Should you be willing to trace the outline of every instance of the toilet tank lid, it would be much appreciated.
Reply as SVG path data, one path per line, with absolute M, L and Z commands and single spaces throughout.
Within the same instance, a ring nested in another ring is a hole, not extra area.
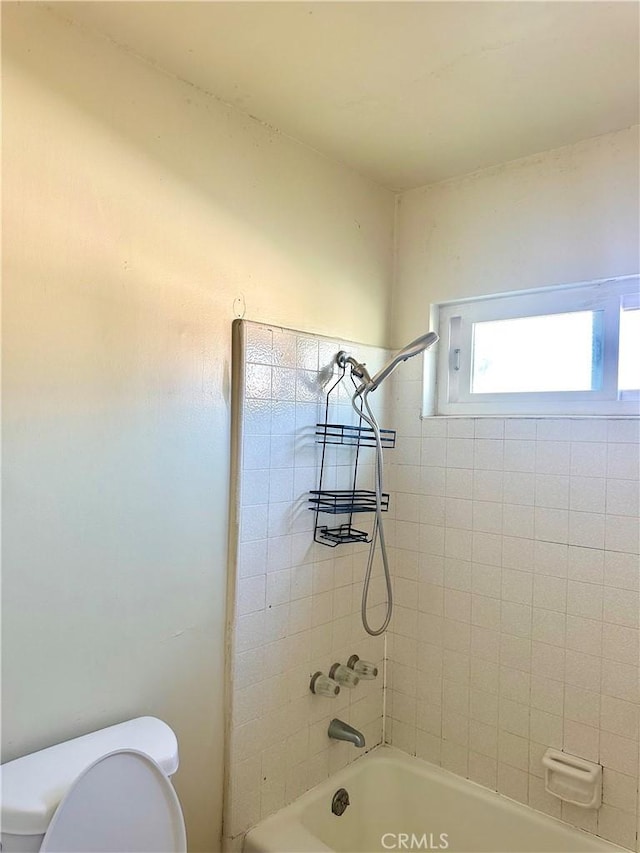
M 139 717 L 56 745 L 11 761 L 0 767 L 0 789 L 1 793 L 0 824 L 3 833 L 19 835 L 37 835 L 45 832 L 58 805 L 68 790 L 82 772 L 99 758 L 116 750 L 131 749 L 145 753 L 155 760 L 169 777 L 178 769 L 178 749 L 176 736 L 167 724 L 155 717 Z

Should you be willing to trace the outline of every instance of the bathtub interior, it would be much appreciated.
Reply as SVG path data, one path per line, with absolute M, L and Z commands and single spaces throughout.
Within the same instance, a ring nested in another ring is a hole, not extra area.
M 580 853 L 623 850 L 612 844 L 569 827 L 565 824 L 420 760 L 405 755 L 389 747 L 381 747 L 302 797 L 300 801 L 265 823 L 262 838 L 271 840 L 244 849 L 271 851 L 295 849 L 287 843 L 291 830 L 298 833 L 298 843 L 306 838 L 304 850 L 332 850 L 341 853 L 370 853 L 398 848 L 400 833 L 415 839 L 411 849 L 447 849 L 456 853 Z M 333 795 L 339 787 L 346 787 L 351 804 L 340 818 L 330 811 Z

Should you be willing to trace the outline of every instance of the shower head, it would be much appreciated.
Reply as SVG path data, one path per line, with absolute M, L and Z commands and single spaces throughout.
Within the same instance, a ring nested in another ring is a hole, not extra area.
M 439 337 L 435 332 L 429 332 L 417 338 L 402 349 L 377 373 L 368 381 L 365 379 L 363 391 L 371 392 L 379 386 L 401 362 L 405 361 L 432 346 L 438 341 Z

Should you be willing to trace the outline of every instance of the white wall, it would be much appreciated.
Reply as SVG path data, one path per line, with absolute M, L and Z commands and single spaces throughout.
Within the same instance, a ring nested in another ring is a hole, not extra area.
M 638 273 L 639 193 L 638 126 L 402 194 L 398 201 L 397 274 L 394 292 L 394 345 L 410 339 L 425 330 L 431 302 Z
M 234 297 L 245 294 L 248 317 L 380 344 L 385 343 L 392 258 L 393 198 L 387 192 L 98 39 L 74 29 L 37 4 L 3 4 L 4 425 L 3 714 L 4 760 L 133 715 L 149 713 L 164 717 L 178 732 L 183 760 L 176 782 L 185 807 L 191 850 L 215 850 L 220 829 L 223 734 L 223 657 L 229 458 L 229 359 Z

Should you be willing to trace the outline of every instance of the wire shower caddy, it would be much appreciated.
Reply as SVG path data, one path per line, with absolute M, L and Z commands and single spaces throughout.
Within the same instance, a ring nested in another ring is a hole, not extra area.
M 374 490 L 358 488 L 358 469 L 361 448 L 376 447 L 375 433 L 364 421 L 361 414 L 357 425 L 329 423 L 329 409 L 332 395 L 346 376 L 346 367 L 340 367 L 340 375 L 326 393 L 324 422 L 316 424 L 316 442 L 322 445 L 320 473 L 318 488 L 310 491 L 309 508 L 315 513 L 314 532 L 314 541 L 331 547 L 351 543 L 369 543 L 372 534 L 354 527 L 353 517 L 363 513 L 376 513 L 376 494 Z M 328 445 L 341 445 L 356 448 L 350 489 L 325 489 L 326 465 L 326 449 Z M 380 438 L 383 449 L 395 448 L 396 430 L 380 429 Z M 321 523 L 320 515 L 345 515 L 349 518 L 336 526 Z M 387 511 L 389 506 L 389 493 L 382 493 L 382 511 Z

